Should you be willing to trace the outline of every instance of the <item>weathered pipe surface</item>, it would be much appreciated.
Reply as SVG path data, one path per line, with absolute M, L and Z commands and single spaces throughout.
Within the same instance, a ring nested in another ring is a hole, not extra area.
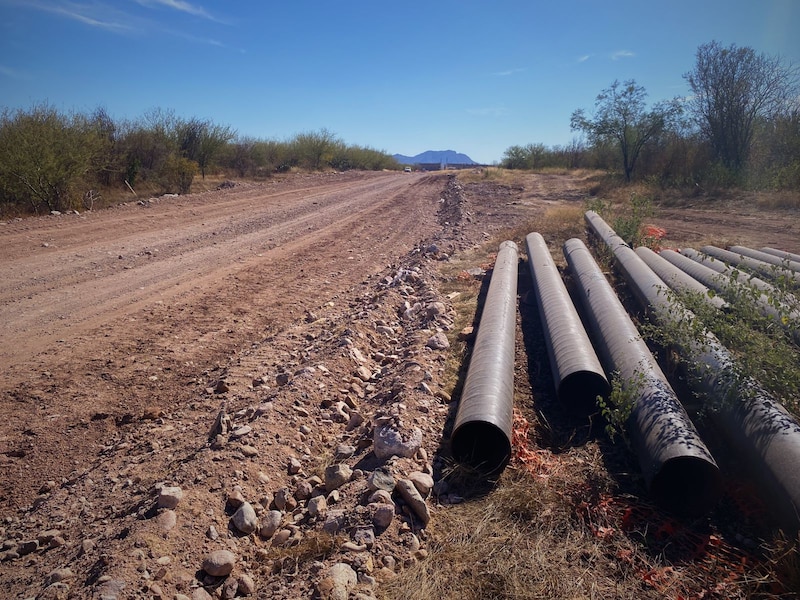
M 763 252 L 771 255 L 776 256 L 782 259 L 796 262 L 800 262 L 800 255 L 796 254 L 790 252 L 768 247 L 765 247 L 760 249 Z
M 544 240 L 541 234 L 533 232 L 526 236 L 526 246 L 536 299 L 558 398 L 569 407 L 586 412 L 597 406 L 596 400 L 598 396 L 608 398 L 610 387 L 599 360 Z
M 776 279 L 779 277 L 784 277 L 796 283 L 800 283 L 800 274 L 789 269 L 783 268 L 734 252 L 713 246 L 708 245 L 703 247 L 699 250 L 708 255 L 738 267 L 743 267 L 772 279 Z
M 721 479 L 717 465 L 649 350 L 611 287 L 581 240 L 572 238 L 565 243 L 564 252 L 570 267 L 578 280 L 579 293 L 599 342 L 602 357 L 609 369 L 617 371 L 624 391 L 633 398 L 634 404 L 628 424 L 632 440 L 649 490 L 658 501 L 675 512 L 690 515 L 700 515 L 710 510 L 720 497 Z
M 650 269 L 672 289 L 679 292 L 686 292 L 702 298 L 704 302 L 717 309 L 724 310 L 728 305 L 722 297 L 696 279 L 672 264 L 649 248 L 645 247 L 636 247 L 635 252 L 647 265 Z
M 800 272 L 800 261 L 798 261 L 783 257 L 774 255 L 764 251 L 757 250 L 742 246 L 731 246 L 729 250 L 737 254 L 790 270 L 796 273 Z
M 796 469 L 800 462 L 800 424 L 753 379 L 740 377 L 730 353 L 712 333 L 703 330 L 698 338 L 675 340 L 678 351 L 691 375 L 688 379 L 689 385 L 703 397 L 707 398 L 707 411 L 716 428 L 723 434 L 731 450 L 747 464 L 761 485 L 762 498 L 770 505 L 781 525 L 796 531 L 800 526 L 800 470 Z M 614 238 L 610 238 L 617 266 L 643 307 L 649 309 L 659 323 L 666 324 L 693 323 L 697 317 L 676 299 L 665 292 L 665 284 L 640 258 L 639 249 L 634 253 L 625 245 L 619 245 Z
M 513 398 L 518 262 L 518 248 L 513 241 L 505 241 L 500 246 L 492 274 L 467 375 L 458 408 L 451 440 L 452 453 L 456 461 L 469 465 L 487 475 L 496 475 L 504 469 L 511 456 L 511 432 L 513 416 Z
M 774 301 L 781 296 L 775 287 L 760 279 L 737 270 L 718 259 L 708 256 L 690 248 L 684 248 L 680 254 L 670 250 L 664 250 L 659 254 L 671 263 L 710 287 L 725 294 L 731 292 L 752 302 L 759 312 L 777 323 L 791 334 L 796 343 L 800 344 L 800 332 L 796 325 L 800 320 L 800 314 L 784 303 Z M 747 287 L 755 288 L 761 293 L 756 297 L 746 291 Z

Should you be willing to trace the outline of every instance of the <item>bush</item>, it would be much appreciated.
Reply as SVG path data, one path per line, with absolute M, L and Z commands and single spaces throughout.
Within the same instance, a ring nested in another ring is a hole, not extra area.
M 193 180 L 199 169 L 197 163 L 186 158 L 174 155 L 170 155 L 164 163 L 159 175 L 159 182 L 161 183 L 164 193 L 176 193 L 185 194 L 189 192 Z

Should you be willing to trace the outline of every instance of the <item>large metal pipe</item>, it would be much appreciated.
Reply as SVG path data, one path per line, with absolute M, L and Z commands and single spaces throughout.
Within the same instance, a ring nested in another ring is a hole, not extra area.
M 800 272 L 800 261 L 796 261 L 791 259 L 778 256 L 766 252 L 753 249 L 743 246 L 736 245 L 729 248 L 730 251 L 746 257 L 752 258 L 763 262 L 790 270 L 796 273 Z
M 712 421 L 725 437 L 732 451 L 745 461 L 761 484 L 765 501 L 770 504 L 783 525 L 795 531 L 800 525 L 800 457 L 800 424 L 769 394 L 752 378 L 740 376 L 730 353 L 712 333 L 700 328 L 698 336 L 674 341 L 690 376 L 687 381 L 694 390 L 707 399 L 707 411 Z M 613 251 L 617 266 L 643 308 L 649 309 L 658 322 L 670 326 L 691 325 L 697 317 L 666 290 L 666 285 L 641 259 L 639 249 L 634 253 L 609 227 L 597 232 Z M 605 237 L 599 232 L 606 231 Z
M 704 514 L 718 501 L 722 481 L 717 465 L 624 308 L 583 242 L 573 238 L 565 243 L 564 252 L 570 267 L 577 279 L 580 297 L 608 368 L 618 372 L 623 391 L 634 399 L 634 403 L 628 423 L 631 436 L 645 480 L 652 495 L 673 511 L 691 515 Z
M 790 333 L 796 343 L 800 344 L 800 330 L 797 325 L 800 321 L 800 312 L 783 302 L 777 300 L 782 296 L 775 287 L 756 277 L 745 274 L 719 260 L 696 251 L 690 248 L 684 248 L 680 254 L 670 250 L 665 250 L 660 253 L 664 258 L 708 286 L 724 294 L 733 294 L 751 302 L 761 314 L 773 320 Z M 792 295 L 785 295 L 793 305 L 797 305 L 797 301 Z M 748 288 L 756 288 L 760 293 L 756 298 Z
M 534 232 L 526 236 L 526 247 L 534 290 L 558 399 L 571 408 L 586 411 L 597 406 L 597 396 L 608 397 L 610 387 L 601 365 L 546 244 L 541 234 Z
M 717 309 L 723 310 L 728 306 L 724 299 L 699 281 L 666 260 L 647 247 L 636 247 L 635 252 L 646 264 L 654 272 L 672 289 L 676 291 L 688 293 L 700 298 L 706 303 Z
M 723 261 L 731 265 L 744 268 L 751 271 L 756 272 L 771 279 L 776 279 L 779 277 L 783 277 L 790 281 L 800 284 L 800 274 L 788 269 L 779 267 L 738 253 L 713 246 L 708 245 L 703 247 L 699 250 L 708 255 Z
M 785 251 L 768 247 L 765 247 L 760 249 L 762 252 L 779 257 L 780 258 L 796 262 L 800 262 L 800 255 Z
M 452 454 L 456 461 L 469 465 L 487 475 L 496 475 L 504 469 L 511 456 L 511 433 L 513 414 L 514 373 L 518 263 L 518 249 L 514 241 L 505 241 L 500 245 L 491 278 L 466 379 L 457 412 L 451 440 Z

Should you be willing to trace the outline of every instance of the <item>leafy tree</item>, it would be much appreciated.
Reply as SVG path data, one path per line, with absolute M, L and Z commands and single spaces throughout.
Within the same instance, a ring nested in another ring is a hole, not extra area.
M 798 70 L 779 58 L 756 53 L 752 48 L 733 45 L 725 48 L 715 41 L 698 47 L 695 68 L 684 75 L 691 89 L 693 95 L 688 105 L 698 126 L 713 148 L 715 157 L 726 167 L 738 173 L 747 161 L 757 121 L 760 117 L 769 120 L 784 112 L 791 104 L 792 97 L 796 97 L 798 92 Z
M 300 164 L 312 170 L 318 170 L 330 162 L 338 140 L 333 133 L 324 128 L 316 132 L 301 133 L 296 135 L 291 144 L 293 151 L 295 152 Z
M 84 117 L 77 115 L 70 116 L 61 114 L 49 105 L 37 105 L 29 111 L 5 112 L 0 116 L 0 193 L 4 203 L 18 206 L 27 204 L 34 212 L 72 209 L 82 194 L 80 187 L 91 175 L 102 147 L 98 144 L 99 138 L 89 121 Z
M 681 111 L 677 100 L 657 103 L 650 111 L 646 110 L 645 98 L 647 94 L 644 87 L 638 86 L 633 79 L 620 84 L 618 80 L 598 95 L 595 104 L 596 111 L 593 117 L 588 117 L 582 108 L 574 111 L 571 117 L 571 128 L 585 132 L 593 144 L 600 144 L 613 140 L 620 150 L 626 182 L 631 180 L 639 155 L 646 143 L 664 131 Z

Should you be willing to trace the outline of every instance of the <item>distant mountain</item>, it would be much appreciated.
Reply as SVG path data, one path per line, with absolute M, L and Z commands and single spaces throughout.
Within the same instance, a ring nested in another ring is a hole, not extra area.
M 427 151 L 411 157 L 399 154 L 392 155 L 396 161 L 402 164 L 407 164 L 411 165 L 418 164 L 478 164 L 465 154 L 458 153 L 452 150 L 447 150 L 443 151 Z

